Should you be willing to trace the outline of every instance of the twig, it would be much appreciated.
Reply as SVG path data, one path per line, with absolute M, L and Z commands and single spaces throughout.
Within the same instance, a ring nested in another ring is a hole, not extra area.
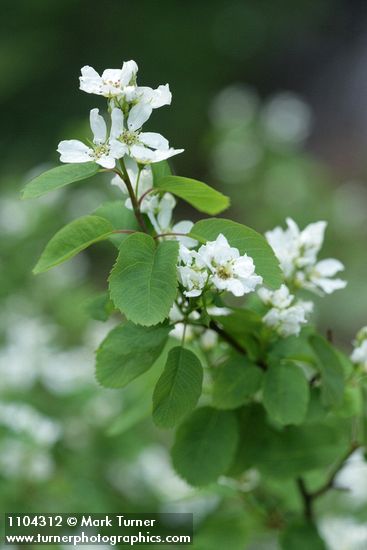
M 155 239 L 162 237 L 169 236 L 182 236 L 187 237 L 187 235 L 186 233 L 168 232 L 166 233 L 164 233 L 156 235 L 154 238 Z
M 142 194 L 138 201 L 139 209 L 140 207 L 142 202 L 147 195 L 152 192 L 156 190 L 157 189 L 151 188 L 150 188 Z
M 127 171 L 124 163 L 122 159 L 121 159 L 120 163 L 123 176 L 122 178 L 127 188 L 132 204 L 135 216 L 139 224 L 145 233 L 147 232 L 147 228 L 143 217 L 141 213 L 138 201 L 134 192 L 132 184 Z M 121 178 L 121 173 L 120 176 Z
M 318 489 L 314 491 L 309 492 L 302 477 L 297 478 L 297 485 L 302 498 L 305 518 L 309 521 L 313 521 L 314 516 L 313 507 L 314 501 L 323 495 L 329 490 L 335 488 L 334 485 L 335 479 L 340 471 L 344 466 L 345 463 L 352 454 L 360 445 L 356 442 L 352 442 L 350 447 L 340 460 L 332 471 L 327 481 Z
M 297 478 L 297 485 L 303 501 L 304 515 L 307 520 L 311 522 L 312 522 L 314 517 L 313 510 L 313 499 L 312 495 L 308 491 L 306 487 L 305 483 L 302 477 L 298 477 L 300 478 Z
M 326 493 L 329 489 L 334 488 L 334 482 L 336 477 L 340 471 L 343 467 L 345 463 L 353 453 L 359 446 L 359 443 L 353 442 L 348 450 L 335 467 L 331 473 L 328 480 L 317 490 L 311 493 L 311 497 L 314 499 L 319 497 Z

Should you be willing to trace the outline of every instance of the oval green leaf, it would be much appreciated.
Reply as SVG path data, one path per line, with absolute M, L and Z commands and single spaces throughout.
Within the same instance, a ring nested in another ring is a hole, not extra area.
M 175 347 L 169 352 L 164 370 L 156 385 L 153 395 L 153 419 L 157 426 L 166 428 L 170 428 L 174 426 L 189 412 L 194 408 L 201 394 L 202 387 L 203 371 L 202 365 L 197 357 L 193 352 L 181 347 Z
M 217 410 L 211 407 L 204 407 L 196 410 L 189 417 L 178 429 L 175 442 L 171 452 L 174 467 L 180 476 L 193 486 L 202 486 L 216 481 L 219 476 L 226 473 L 230 466 L 235 454 L 239 437 L 237 420 L 234 412 Z
M 309 399 L 309 385 L 301 369 L 294 364 L 290 363 L 282 363 L 280 364 L 271 366 L 265 375 L 263 394 L 263 399 L 264 405 L 270 417 L 283 425 L 288 425 L 292 424 L 297 425 L 302 423 L 305 418 L 307 411 Z
M 177 286 L 176 266 L 178 254 L 178 243 L 174 241 L 165 241 L 157 244 L 151 236 L 141 233 L 134 233 L 122 242 L 117 260 L 111 272 L 109 279 L 110 295 L 115 305 L 128 319 L 137 324 L 148 326 L 162 322 L 167 317 L 176 296 Z
M 191 236 L 200 242 L 210 241 L 214 241 L 221 232 L 226 237 L 231 246 L 238 248 L 241 254 L 247 254 L 253 258 L 256 269 L 256 273 L 262 276 L 264 284 L 272 288 L 278 288 L 282 282 L 283 276 L 277 259 L 272 249 L 264 237 L 251 228 L 230 220 L 215 218 L 205 220 L 201 220 L 194 225 L 190 233 Z
M 200 211 L 209 214 L 214 215 L 219 213 L 229 207 L 230 203 L 229 198 L 206 184 L 197 180 L 189 178 L 177 176 L 166 176 L 158 179 L 157 183 L 155 183 L 155 187 L 163 191 L 171 193 L 187 202 Z
M 221 409 L 235 409 L 246 403 L 250 397 L 254 395 L 261 387 L 263 377 L 263 373 L 261 369 L 253 364 L 245 356 L 236 355 L 228 360 L 214 371 L 213 402 L 215 407 Z
M 42 273 L 71 258 L 94 243 L 108 238 L 113 233 L 113 228 L 109 221 L 97 216 L 89 215 L 73 221 L 57 232 L 47 244 L 38 262 L 33 270 L 34 274 Z
M 102 386 L 110 388 L 120 388 L 125 386 L 130 382 L 148 370 L 154 363 L 162 352 L 167 339 L 171 327 L 159 325 L 147 328 L 137 326 L 129 322 L 115 328 L 110 332 L 102 343 L 97 351 L 96 358 L 96 377 L 98 381 Z
M 65 186 L 72 183 L 88 178 L 94 175 L 100 170 L 100 166 L 92 161 L 87 163 L 80 163 L 66 164 L 52 169 L 41 174 L 29 182 L 22 191 L 21 195 L 23 199 L 37 198 L 49 192 Z

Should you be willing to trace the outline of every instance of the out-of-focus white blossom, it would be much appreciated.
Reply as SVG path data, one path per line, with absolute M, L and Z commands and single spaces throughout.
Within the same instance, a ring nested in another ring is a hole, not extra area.
M 367 372 L 367 326 L 364 326 L 358 333 L 354 342 L 354 349 L 351 355 L 351 359 L 353 363 L 362 367 Z
M 57 150 L 60 154 L 60 161 L 66 163 L 82 163 L 94 161 L 98 164 L 107 169 L 112 169 L 115 165 L 118 151 L 116 151 L 113 144 L 107 139 L 107 127 L 105 122 L 98 109 L 92 109 L 90 112 L 90 124 L 93 135 L 93 146 L 89 146 L 78 140 L 64 140 L 59 143 Z
M 305 288 L 319 295 L 329 294 L 346 286 L 346 281 L 333 277 L 345 267 L 338 259 L 327 259 L 317 262 L 317 256 L 323 243 L 326 221 L 321 221 L 309 224 L 302 232 L 294 220 L 287 218 L 287 229 L 278 227 L 266 233 L 266 237 L 276 255 L 285 276 L 286 282 L 299 288 Z
M 272 291 L 265 288 L 258 289 L 258 295 L 265 305 L 270 307 L 269 311 L 263 316 L 263 322 L 268 326 L 275 330 L 281 337 L 286 337 L 292 335 L 298 335 L 302 327 L 307 321 L 307 315 L 311 313 L 313 309 L 312 302 L 297 300 L 289 291 L 288 287 L 283 284 L 278 290 Z

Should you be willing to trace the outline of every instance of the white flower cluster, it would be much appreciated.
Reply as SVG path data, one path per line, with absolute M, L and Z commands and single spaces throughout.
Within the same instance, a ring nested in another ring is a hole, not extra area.
M 351 355 L 351 359 L 354 364 L 361 366 L 367 373 L 367 326 L 364 326 L 358 333 L 354 342 L 354 349 Z
M 80 89 L 88 93 L 100 95 L 108 98 L 111 115 L 110 133 L 104 119 L 96 108 L 90 111 L 90 124 L 93 135 L 93 141 L 88 145 L 78 140 L 65 140 L 60 142 L 57 149 L 60 154 L 60 162 L 73 163 L 81 163 L 94 161 L 106 169 L 113 169 L 117 160 L 127 156 L 134 159 L 141 164 L 148 164 L 161 161 L 182 152 L 183 149 L 176 150 L 170 147 L 168 142 L 160 133 L 142 132 L 142 126 L 149 118 L 154 109 L 170 104 L 172 97 L 168 85 L 161 85 L 156 89 L 138 86 L 136 80 L 138 68 L 134 61 L 126 61 L 120 69 L 106 69 L 101 76 L 91 67 L 87 66 L 81 68 Z
M 255 266 L 252 258 L 246 254 L 241 256 L 238 249 L 230 246 L 226 238 L 220 233 L 215 241 L 210 241 L 200 247 L 198 251 L 190 250 L 182 244 L 180 248 L 178 271 L 179 281 L 185 289 L 184 294 L 188 297 L 196 297 L 201 295 L 204 289 L 215 288 L 221 291 L 228 291 L 237 296 L 242 296 L 247 293 L 254 291 L 257 285 L 262 284 L 262 277 L 255 273 Z
M 290 292 L 287 286 L 283 284 L 278 290 L 272 291 L 265 288 L 259 288 L 258 294 L 263 303 L 271 308 L 263 317 L 263 322 L 268 326 L 274 329 L 280 336 L 285 337 L 292 335 L 298 335 L 303 324 L 307 323 L 307 315 L 311 313 L 313 309 L 313 303 L 308 301 L 298 300 Z
M 345 268 L 338 259 L 328 259 L 317 261 L 317 256 L 323 243 L 325 230 L 327 223 L 323 221 L 309 224 L 302 232 L 293 219 L 287 217 L 287 230 L 278 227 L 266 233 L 266 238 L 273 249 L 279 261 L 287 282 L 291 287 L 304 288 L 320 295 L 329 294 L 346 286 L 346 281 L 333 277 Z

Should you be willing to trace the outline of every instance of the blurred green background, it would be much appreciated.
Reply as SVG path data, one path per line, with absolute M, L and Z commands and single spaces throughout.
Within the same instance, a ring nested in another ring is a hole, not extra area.
M 195 510 L 200 534 L 196 548 L 216 548 L 222 532 L 233 537 L 230 548 L 242 548 L 247 537 L 251 548 L 276 548 L 276 530 L 243 513 L 241 489 L 223 485 L 198 492 L 189 488 L 173 474 L 166 450 L 172 435 L 153 429 L 149 417 L 149 379 L 143 379 L 126 392 L 109 392 L 98 387 L 93 377 L 93 351 L 111 326 L 87 319 L 85 301 L 103 288 L 115 251 L 107 243 L 99 245 L 65 265 L 35 279 L 30 272 L 47 239 L 66 222 L 92 210 L 104 201 L 119 196 L 104 177 L 53 194 L 40 201 L 20 202 L 19 191 L 30 177 L 58 163 L 56 148 L 61 139 L 88 137 L 88 113 L 92 107 L 104 108 L 103 99 L 78 91 L 79 68 L 88 63 L 98 70 L 121 66 L 123 60 L 135 59 L 139 66 L 139 84 L 153 86 L 169 82 L 173 95 L 173 105 L 154 112 L 148 127 L 165 135 L 174 147 L 185 147 L 185 153 L 174 158 L 173 168 L 180 174 L 201 179 L 231 195 L 232 207 L 226 215 L 264 232 L 292 217 L 301 225 L 321 219 L 329 221 L 323 257 L 335 256 L 345 263 L 348 288 L 318 302 L 315 318 L 324 331 L 332 328 L 335 339 L 348 351 L 355 331 L 367 322 L 366 263 L 367 212 L 366 160 L 367 140 L 367 11 L 364 1 L 336 0 L 285 2 L 226 0 L 183 2 L 64 0 L 55 3 L 42 0 L 3 0 L 0 26 L 1 182 L 0 213 L 1 240 L 0 331 L 1 344 L 0 459 L 1 509 L 8 511 L 125 511 Z M 326 530 L 356 531 L 356 525 L 347 526 L 341 498 Z M 298 509 L 292 491 L 277 489 L 269 509 L 277 509 L 278 500 Z M 178 219 L 196 214 L 179 204 Z M 341 537 L 335 536 L 330 548 L 338 550 Z M 361 515 L 366 501 L 352 504 Z

